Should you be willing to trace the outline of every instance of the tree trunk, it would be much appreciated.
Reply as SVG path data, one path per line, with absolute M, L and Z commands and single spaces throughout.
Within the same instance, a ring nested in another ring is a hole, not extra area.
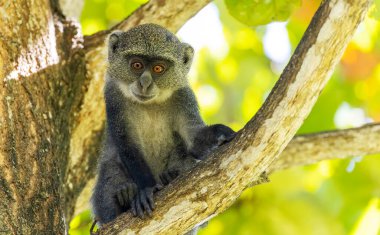
M 0 212 L 0 230 L 5 233 L 22 234 L 63 234 L 65 230 L 65 216 L 67 212 L 64 193 L 64 179 L 67 173 L 69 147 L 71 132 L 74 126 L 75 115 L 78 111 L 83 98 L 83 88 L 86 82 L 83 46 L 83 38 L 77 24 L 64 19 L 56 2 L 19 0 L 2 2 L 0 26 L 1 34 L 0 55 L 2 86 L 0 93 L 1 100 L 0 107 L 0 165 L 0 180 L 1 184 L 0 199 L 1 203 Z

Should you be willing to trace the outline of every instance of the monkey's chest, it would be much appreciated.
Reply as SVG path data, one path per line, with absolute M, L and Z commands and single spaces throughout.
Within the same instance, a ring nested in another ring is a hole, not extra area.
M 164 170 L 168 160 L 170 154 L 175 148 L 175 142 L 173 132 L 173 128 L 169 118 L 164 114 L 158 113 L 154 113 L 149 115 L 150 114 L 141 115 L 139 120 L 139 124 L 133 128 L 137 137 L 139 144 L 140 149 L 144 155 L 144 159 L 147 163 L 151 169 L 153 174 L 157 176 Z

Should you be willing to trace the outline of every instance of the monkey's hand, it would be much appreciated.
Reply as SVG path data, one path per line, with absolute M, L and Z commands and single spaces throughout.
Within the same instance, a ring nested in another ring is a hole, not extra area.
M 125 207 L 132 204 L 131 203 L 137 192 L 137 186 L 136 184 L 132 182 L 129 182 L 119 190 L 116 194 L 117 199 L 120 205 L 124 207 Z
M 200 129 L 195 138 L 193 147 L 190 151 L 190 154 L 197 159 L 203 160 L 209 154 L 215 149 L 220 146 L 232 140 L 237 134 L 230 128 L 222 124 L 214 124 L 214 125 L 204 127 L 204 128 Z
M 144 218 L 145 211 L 150 217 L 152 214 L 153 209 L 154 211 L 155 205 L 154 207 L 153 193 L 162 189 L 163 186 L 160 184 L 156 184 L 155 186 L 151 187 L 146 187 L 142 189 L 139 189 L 132 202 L 131 205 L 132 212 L 134 216 L 139 216 L 140 218 Z
M 177 178 L 179 174 L 179 170 L 175 169 L 167 169 L 169 170 L 165 170 L 160 176 L 160 179 L 163 185 L 167 185 L 176 178 Z

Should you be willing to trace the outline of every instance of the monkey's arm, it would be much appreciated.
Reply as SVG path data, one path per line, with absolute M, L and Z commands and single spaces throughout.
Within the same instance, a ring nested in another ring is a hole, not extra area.
M 199 110 L 198 104 L 194 94 L 190 87 L 186 87 L 177 91 L 173 94 L 175 103 L 175 109 L 174 113 L 176 125 L 176 130 L 180 137 L 183 141 L 185 145 L 185 150 L 187 151 L 191 149 L 194 141 L 194 139 L 199 130 L 206 126 L 200 115 Z
M 160 176 L 160 179 L 163 185 L 167 185 L 168 184 L 176 178 L 183 172 L 188 170 L 194 166 L 197 161 L 196 159 L 189 155 L 182 141 L 180 136 L 176 135 L 176 139 L 180 142 L 175 149 L 173 149 L 170 153 L 168 157 L 168 161 L 165 169 Z
M 107 116 L 108 132 L 115 145 L 121 161 L 123 165 L 132 179 L 137 185 L 138 191 L 131 205 L 133 214 L 143 217 L 145 211 L 149 214 L 151 214 L 154 207 L 153 196 L 153 192 L 159 188 L 149 167 L 145 161 L 141 152 L 128 131 L 128 127 L 127 116 L 124 97 L 123 95 L 113 80 L 106 83 L 105 90 L 106 112 Z
M 192 148 L 188 151 L 192 156 L 197 159 L 202 160 L 215 149 L 220 146 L 230 141 L 235 137 L 236 133 L 229 127 L 222 124 L 213 124 L 215 125 L 206 126 L 200 129 L 197 133 L 194 139 Z
M 224 143 L 230 141 L 235 136 L 235 132 L 230 128 L 222 124 L 217 124 L 209 126 L 206 126 L 200 116 L 197 102 L 195 96 L 190 88 L 185 88 L 178 91 L 178 99 L 180 110 L 178 117 L 178 132 L 184 141 L 186 145 L 187 152 L 197 159 L 202 160 L 213 150 Z

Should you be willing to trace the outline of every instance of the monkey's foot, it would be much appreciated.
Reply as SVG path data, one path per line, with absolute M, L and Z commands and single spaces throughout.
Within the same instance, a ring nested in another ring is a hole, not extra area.
M 151 187 L 147 187 L 143 189 L 139 189 L 138 193 L 137 193 L 132 202 L 131 205 L 132 212 L 134 216 L 138 216 L 143 219 L 146 212 L 150 217 L 152 214 L 153 209 L 154 211 L 155 205 L 154 207 L 153 193 L 157 191 L 162 189 L 162 185 L 160 184 L 155 185 L 157 186 Z
M 127 183 L 123 188 L 116 193 L 116 196 L 118 201 L 121 206 L 125 206 L 130 205 L 137 192 L 137 185 L 134 183 Z
M 160 179 L 163 185 L 167 185 L 172 181 L 179 176 L 179 171 L 177 170 L 166 170 L 160 175 Z

